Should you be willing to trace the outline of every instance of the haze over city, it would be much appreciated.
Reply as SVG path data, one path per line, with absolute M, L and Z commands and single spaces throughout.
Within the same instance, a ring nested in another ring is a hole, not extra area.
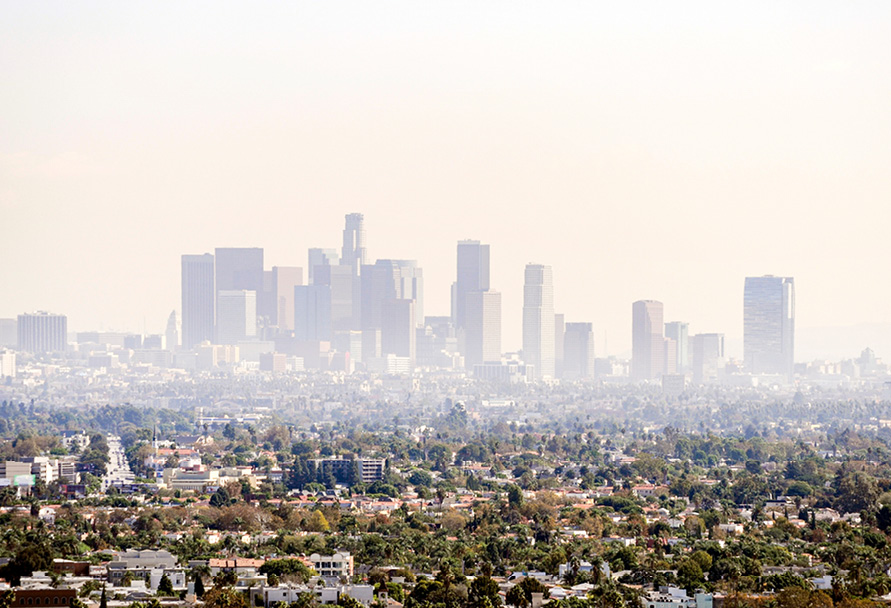
M 888 5 L 817 3 L 717 5 L 631 7 L 567 5 L 557 12 L 544 5 L 394 3 L 386 5 L 170 4 L 165 11 L 138 5 L 17 3 L 4 6 L 0 30 L 0 70 L 6 83 L 0 101 L 0 205 L 4 213 L 1 317 L 39 309 L 68 314 L 71 328 L 161 332 L 170 310 L 179 309 L 179 256 L 227 246 L 264 247 L 268 265 L 305 265 L 307 247 L 338 247 L 344 214 L 364 212 L 370 258 L 415 258 L 424 270 L 427 314 L 448 315 L 456 240 L 472 238 L 491 244 L 492 281 L 502 292 L 504 350 L 521 347 L 523 266 L 531 262 L 553 266 L 556 310 L 593 324 L 598 354 L 630 352 L 630 302 L 643 298 L 664 301 L 667 319 L 688 320 L 697 331 L 726 333 L 730 354 L 741 356 L 743 278 L 767 274 L 796 277 L 799 336 L 809 328 L 879 324 L 872 345 L 840 338 L 812 346 L 814 355 L 854 357 L 864 346 L 887 344 L 889 284 L 875 276 L 887 254 L 889 137 Z

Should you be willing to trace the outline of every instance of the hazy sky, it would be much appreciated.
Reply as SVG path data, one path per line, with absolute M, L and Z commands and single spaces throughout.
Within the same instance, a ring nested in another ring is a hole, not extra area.
M 891 322 L 888 231 L 891 224 L 891 2 L 399 2 L 235 3 L 215 2 L 3 2 L 0 13 L 0 318 L 39 308 L 68 314 L 70 329 L 163 330 L 169 310 L 180 308 L 180 254 L 212 251 L 215 246 L 264 246 L 268 265 L 305 265 L 308 246 L 339 247 L 344 213 L 364 212 L 371 258 L 417 258 L 425 273 L 427 314 L 448 314 L 457 239 L 474 238 L 492 244 L 493 287 L 504 292 L 503 349 L 520 347 L 523 267 L 528 261 L 553 265 L 556 305 L 569 321 L 593 321 L 598 353 L 628 350 L 632 300 L 662 299 L 667 320 L 687 320 L 693 332 L 742 333 L 742 290 L 745 275 L 776 274 L 796 277 L 799 328 Z

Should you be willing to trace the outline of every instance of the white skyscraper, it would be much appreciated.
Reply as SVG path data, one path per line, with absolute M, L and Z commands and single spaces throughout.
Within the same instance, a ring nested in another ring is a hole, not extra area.
M 501 357 L 501 292 L 491 291 L 473 291 L 466 293 L 465 322 L 465 367 L 472 371 L 475 365 L 499 361 Z
M 217 344 L 236 345 L 241 341 L 255 338 L 257 334 L 257 292 L 250 290 L 224 290 L 217 293 Z
M 535 378 L 554 378 L 556 356 L 555 349 L 555 314 L 554 310 L 552 270 L 550 266 L 534 264 L 527 264 L 525 271 L 523 320 L 523 351 L 525 362 L 534 366 Z

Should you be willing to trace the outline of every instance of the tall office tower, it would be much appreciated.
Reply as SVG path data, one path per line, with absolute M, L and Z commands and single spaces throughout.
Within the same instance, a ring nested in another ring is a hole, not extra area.
M 210 254 L 201 255 L 182 255 L 181 281 L 182 311 L 182 347 L 187 350 L 191 350 L 202 341 L 214 341 L 215 311 L 214 265 L 214 256 Z
M 583 379 L 594 378 L 594 364 L 595 360 L 593 331 L 591 323 L 566 323 L 564 338 L 564 358 L 563 365 L 564 379 Z
M 710 334 L 697 334 L 692 337 L 692 360 L 693 382 L 697 384 L 708 384 L 718 382 L 725 366 L 724 355 L 724 334 L 712 333 Z
M 634 302 L 632 308 L 632 352 L 631 375 L 633 380 L 638 381 L 657 379 L 663 372 L 664 345 L 663 332 L 663 306 L 661 302 L 648 300 Z
M 345 331 L 356 330 L 360 328 L 359 307 L 360 303 L 358 279 L 352 275 L 352 267 L 344 265 L 336 265 L 330 266 L 320 265 L 315 268 L 313 280 L 313 285 L 328 285 L 331 289 L 331 323 L 333 331 Z
M 671 338 L 665 337 L 663 340 L 663 368 L 662 373 L 668 375 L 673 375 L 677 373 L 677 342 Z
M 366 264 L 366 237 L 364 225 L 364 216 L 360 213 L 352 213 L 345 216 L 345 228 L 343 232 L 343 243 L 341 257 L 341 263 L 352 268 L 354 276 L 360 273 L 362 265 Z
M 424 323 L 424 287 L 423 270 L 417 266 L 417 260 L 392 260 L 393 263 L 399 267 L 399 290 L 402 299 L 410 299 L 414 301 L 414 315 L 417 326 L 422 327 Z
M 381 341 L 381 356 L 391 355 L 410 358 L 413 366 L 416 356 L 416 323 L 414 315 L 414 301 L 410 299 L 390 299 L 382 302 L 382 324 L 380 329 Z
M 466 294 L 465 319 L 465 368 L 472 371 L 475 365 L 491 362 L 498 362 L 501 358 L 501 293 L 496 291 L 471 291 Z
M 171 351 L 176 351 L 179 345 L 180 326 L 175 309 L 169 315 L 165 331 L 165 340 L 167 349 Z
M 281 330 L 290 331 L 294 329 L 294 288 L 303 284 L 303 270 L 299 267 L 292 267 L 274 266 L 271 272 L 272 285 L 271 294 L 274 303 L 273 312 L 270 322 Z
M 794 371 L 794 320 L 795 314 L 794 279 L 790 277 L 746 277 L 744 295 L 744 357 L 747 370 L 755 374 L 781 374 L 791 378 Z
M 457 243 L 457 278 L 453 288 L 453 306 L 452 315 L 457 329 L 465 329 L 465 309 L 468 293 L 478 291 L 488 291 L 490 287 L 490 247 L 474 240 L 464 240 Z
M 257 338 L 257 292 L 252 290 L 222 290 L 217 293 L 217 336 L 216 343 L 223 345 L 236 345 L 241 341 Z
M 266 306 L 267 299 L 264 295 L 264 253 L 262 248 L 216 248 L 215 253 L 215 286 L 217 297 L 217 325 L 220 321 L 220 294 L 225 291 L 252 291 L 255 295 L 255 316 L 259 316 L 261 305 Z M 257 323 L 254 319 L 255 336 Z M 219 336 L 219 327 L 217 332 Z
M 24 352 L 40 353 L 63 352 L 67 347 L 67 317 L 63 315 L 58 315 L 40 311 L 35 313 L 18 315 L 17 322 L 17 350 Z
M 685 373 L 690 365 L 689 350 L 688 323 L 682 322 L 668 322 L 664 324 L 665 337 L 674 341 L 675 351 L 674 355 L 676 363 L 676 373 Z
M 337 266 L 340 262 L 339 254 L 336 249 L 308 248 L 307 284 L 314 284 L 315 267 L 320 266 Z
M 523 320 L 523 351 L 525 362 L 534 366 L 535 378 L 553 378 L 555 374 L 555 317 L 553 299 L 553 287 L 552 270 L 550 266 L 534 264 L 527 264 L 525 271 Z
M 402 261 L 394 260 L 378 260 L 372 265 L 364 265 L 361 270 L 361 329 L 381 329 L 383 321 L 383 302 L 392 299 L 404 299 L 409 296 L 402 291 L 404 286 Z M 413 286 L 413 280 L 408 280 L 409 287 Z M 407 269 L 410 274 L 412 269 Z
M 17 332 L 17 319 L 13 318 L 4 318 L 0 320 L 0 348 L 6 347 L 9 348 L 16 348 L 18 339 Z
M 565 316 L 562 312 L 555 315 L 554 329 L 555 327 L 555 377 L 560 378 L 562 377 L 565 353 Z
M 295 338 L 302 341 L 328 341 L 332 340 L 331 305 L 331 286 L 315 284 L 306 286 L 298 285 L 293 288 L 294 292 L 293 298 L 294 306 L 293 314 Z

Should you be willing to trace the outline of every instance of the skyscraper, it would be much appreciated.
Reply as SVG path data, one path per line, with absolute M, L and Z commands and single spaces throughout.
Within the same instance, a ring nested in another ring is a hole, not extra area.
M 501 357 L 501 293 L 496 291 L 471 291 L 466 294 L 465 323 L 465 368 L 472 371 L 475 365 L 490 362 L 498 362 Z
M 257 338 L 257 292 L 250 290 L 222 290 L 217 293 L 217 336 L 216 343 L 224 345 L 236 345 L 242 341 Z
M 338 253 L 336 249 L 310 248 L 308 251 L 307 280 L 307 284 L 314 284 L 315 267 L 320 266 L 331 266 L 338 265 L 340 261 Z
M 794 324 L 795 310 L 794 279 L 790 277 L 763 276 L 763 277 L 746 277 L 744 293 L 744 357 L 747 370 L 755 374 L 781 374 L 791 378 L 794 371 Z
M 352 267 L 345 265 L 316 265 L 313 280 L 313 285 L 328 285 L 331 289 L 331 325 L 333 331 L 347 331 L 360 329 L 360 317 L 359 313 L 361 301 L 359 297 L 359 277 L 354 277 Z
M 381 348 L 382 356 L 391 355 L 410 358 L 413 366 L 416 359 L 416 332 L 417 326 L 414 316 L 414 301 L 410 299 L 400 298 L 384 300 L 381 306 L 382 311 L 381 340 Z
M 566 379 L 587 379 L 594 377 L 594 337 L 591 323 L 572 323 L 565 323 L 563 372 Z
M 562 378 L 562 374 L 563 370 L 565 353 L 565 316 L 562 312 L 555 315 L 554 329 L 555 327 L 555 378 Z
M 366 237 L 364 225 L 364 216 L 360 213 L 352 213 L 345 216 L 345 227 L 343 233 L 343 241 L 341 257 L 341 264 L 351 267 L 354 275 L 358 275 L 362 265 L 366 264 Z
M 169 315 L 165 331 L 165 336 L 166 348 L 171 351 L 175 351 L 178 350 L 179 346 L 180 324 L 175 309 Z
M 332 337 L 331 316 L 331 288 L 327 285 L 316 284 L 304 286 L 300 285 L 294 287 L 294 309 L 293 313 L 295 338 L 301 341 L 330 341 Z
M 660 377 L 663 372 L 665 347 L 663 335 L 663 306 L 661 302 L 649 300 L 633 302 L 632 311 L 632 354 L 631 375 L 633 380 L 638 381 L 652 380 Z
M 299 267 L 289 267 L 275 266 L 272 270 L 272 296 L 274 303 L 274 316 L 270 319 L 271 323 L 277 326 L 280 330 L 289 331 L 294 329 L 294 288 L 303 284 L 303 270 Z
M 716 333 L 697 334 L 692 337 L 692 360 L 693 382 L 697 384 L 708 384 L 718 382 L 725 366 L 724 359 L 724 335 Z
M 553 378 L 555 374 L 556 355 L 555 350 L 555 314 L 554 310 L 552 270 L 550 266 L 535 264 L 527 264 L 525 271 L 523 320 L 523 351 L 525 362 L 534 366 L 535 378 Z
M 666 322 L 664 328 L 666 338 L 674 341 L 676 368 L 677 373 L 685 373 L 690 364 L 689 357 L 689 348 L 688 323 L 682 322 Z
M 182 264 L 181 277 L 182 317 L 182 347 L 188 351 L 201 342 L 214 340 L 215 308 L 214 269 L 214 256 L 210 254 L 201 255 L 182 255 Z
M 67 316 L 52 314 L 43 311 L 30 314 L 17 315 L 17 339 L 19 351 L 37 353 L 64 352 L 67 348 Z
M 454 286 L 453 305 L 452 315 L 456 328 L 461 329 L 465 328 L 465 310 L 467 293 L 475 291 L 487 291 L 490 287 L 490 255 L 489 246 L 474 240 L 464 240 L 457 243 L 457 278 Z
M 271 292 L 271 289 L 266 289 L 264 285 L 264 253 L 262 248 L 216 248 L 215 253 L 215 286 L 217 297 L 217 336 L 221 335 L 219 327 L 220 317 L 221 293 L 228 291 L 249 291 L 254 293 L 254 319 L 252 325 L 253 329 L 252 338 L 256 333 L 259 299 L 265 304 L 264 292 Z M 228 330 L 223 330 L 222 335 L 229 335 Z M 271 275 L 269 282 L 271 286 Z

